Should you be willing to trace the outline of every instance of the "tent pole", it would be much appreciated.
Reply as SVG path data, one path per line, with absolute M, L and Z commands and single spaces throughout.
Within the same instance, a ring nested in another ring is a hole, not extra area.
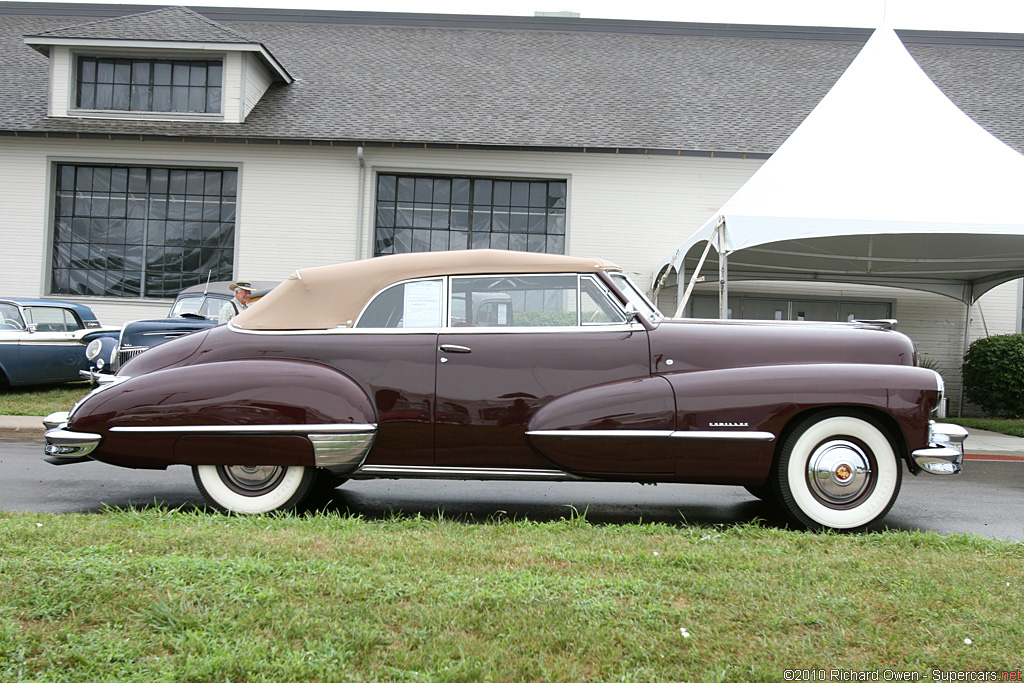
M 970 327 L 973 299 L 973 284 L 969 284 L 967 292 L 965 328 L 963 351 L 961 359 L 967 354 L 970 342 Z M 964 387 L 964 381 L 961 369 L 961 378 L 957 417 L 963 417 Z
M 650 297 L 651 301 L 656 303 L 657 298 L 667 279 L 670 273 L 674 269 L 673 266 L 677 259 L 679 254 L 679 248 L 674 253 L 660 278 L 655 282 L 653 288 L 650 292 Z
M 700 281 L 699 275 L 715 239 L 719 228 L 717 226 L 709 239 L 702 255 L 698 262 L 685 291 L 682 298 L 680 300 L 675 313 L 674 318 L 680 318 L 696 283 Z
M 726 229 L 724 221 L 718 226 L 719 278 L 719 319 L 728 319 L 728 256 L 725 248 L 726 244 Z

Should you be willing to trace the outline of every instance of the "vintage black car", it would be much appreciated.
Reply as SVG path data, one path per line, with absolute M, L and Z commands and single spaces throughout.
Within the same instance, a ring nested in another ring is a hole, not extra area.
M 242 311 L 233 294 L 230 281 L 207 283 L 186 288 L 178 294 L 166 318 L 132 321 L 124 325 L 118 339 L 100 338 L 89 344 L 86 355 L 94 372 L 105 373 L 114 372 L 125 362 L 159 343 L 219 324 L 226 306 L 231 308 L 231 316 Z M 252 282 L 254 290 L 250 303 L 254 303 L 278 283 L 268 281 Z M 94 380 L 93 373 L 86 374 Z
M 213 506 L 239 513 L 259 513 L 300 507 L 315 490 L 353 478 L 425 478 L 728 484 L 780 504 L 795 522 L 812 528 L 861 529 L 884 516 L 895 501 L 904 471 L 955 475 L 961 468 L 964 429 L 930 420 L 943 401 L 943 381 L 936 372 L 917 366 L 913 342 L 885 324 L 667 320 L 616 266 L 606 261 L 555 255 L 482 250 L 398 255 L 298 271 L 255 306 L 223 325 L 167 342 L 129 361 L 70 411 L 48 417 L 47 455 L 55 464 L 93 459 L 118 466 L 161 469 L 178 464 L 190 466 L 200 491 Z

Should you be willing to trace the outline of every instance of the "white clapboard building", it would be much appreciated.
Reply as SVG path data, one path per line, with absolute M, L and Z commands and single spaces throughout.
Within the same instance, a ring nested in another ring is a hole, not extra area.
M 866 29 L 722 25 L 548 17 L 502 17 L 98 4 L 0 3 L 0 272 L 0 294 L 68 299 L 89 304 L 105 324 L 163 315 L 177 290 L 209 279 L 282 279 L 297 268 L 400 252 L 487 247 L 591 255 L 620 263 L 641 285 L 649 286 L 659 263 L 721 208 L 800 125 L 857 56 L 872 33 Z M 736 282 L 729 293 L 733 317 L 805 319 L 897 318 L 925 355 L 941 366 L 956 395 L 965 324 L 964 303 L 939 294 L 863 284 L 772 282 Z M 911 56 L 946 96 L 976 122 L 1019 153 L 1024 150 L 1024 36 L 896 30 Z M 974 308 L 971 336 L 1017 332 L 1022 318 L 1019 279 L 986 293 Z M 699 286 L 686 314 L 717 314 L 717 290 L 709 283 Z M 842 151 L 824 144 L 813 162 L 823 175 L 847 162 Z M 885 149 L 881 165 L 907 152 Z

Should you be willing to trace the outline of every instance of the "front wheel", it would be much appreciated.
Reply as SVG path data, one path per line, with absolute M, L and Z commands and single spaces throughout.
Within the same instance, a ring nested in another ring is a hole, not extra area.
M 848 414 L 827 413 L 804 423 L 786 439 L 774 468 L 774 484 L 778 487 L 779 499 L 790 516 L 797 522 L 811 529 L 861 530 L 886 514 L 894 503 L 901 485 L 902 470 L 893 443 L 883 429 L 866 419 Z
M 301 504 L 313 489 L 317 473 L 316 468 L 299 466 L 241 466 L 200 465 L 192 467 L 193 477 L 203 497 L 213 506 L 223 511 L 244 514 L 252 514 L 292 510 Z

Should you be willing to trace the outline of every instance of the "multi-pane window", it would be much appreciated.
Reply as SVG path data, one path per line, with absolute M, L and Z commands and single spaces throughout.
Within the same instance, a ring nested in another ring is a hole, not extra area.
M 222 61 L 188 60 L 162 60 L 118 58 L 78 57 L 76 106 L 80 109 L 152 112 L 186 112 L 221 113 L 223 69 Z
M 51 290 L 52 294 L 132 297 L 173 297 L 182 289 L 208 280 L 230 280 L 233 272 L 237 170 L 92 166 L 62 164 L 57 167 Z
M 561 180 L 534 180 L 395 175 L 383 174 L 378 176 L 377 186 L 375 255 L 415 252 L 488 248 L 562 254 L 565 250 L 567 181 Z

